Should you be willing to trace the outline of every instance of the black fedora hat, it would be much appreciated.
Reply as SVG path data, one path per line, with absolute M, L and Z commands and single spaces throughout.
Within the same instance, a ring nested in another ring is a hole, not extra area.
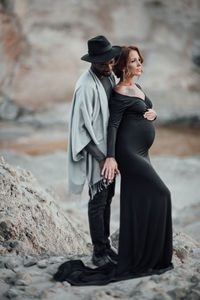
M 107 61 L 117 56 L 121 53 L 121 49 L 123 49 L 119 46 L 111 46 L 110 42 L 103 36 L 97 36 L 89 40 L 88 41 L 88 54 L 85 55 L 81 57 L 81 60 L 94 63 L 99 63 Z

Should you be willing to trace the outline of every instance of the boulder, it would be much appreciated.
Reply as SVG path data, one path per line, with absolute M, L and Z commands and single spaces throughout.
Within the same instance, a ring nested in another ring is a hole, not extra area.
M 118 1 L 116 6 L 116 0 L 105 1 L 77 0 L 50 0 L 46 1 L 34 0 L 23 0 L 19 1 L 3 0 L 0 5 L 0 52 L 1 60 L 0 79 L 2 92 L 22 106 L 28 108 L 36 109 L 54 103 L 70 101 L 72 96 L 75 83 L 82 72 L 90 65 L 80 60 L 81 56 L 87 52 L 87 40 L 98 34 L 105 34 L 113 44 L 126 45 L 134 44 L 139 46 L 144 57 L 144 75 L 140 78 L 139 82 L 153 102 L 158 115 L 157 122 L 162 123 L 196 124 L 200 122 L 199 105 L 199 65 L 199 7 L 198 0 L 183 1 L 145 0 L 137 1 L 130 0 Z
M 0 255 L 6 255 L 10 253 L 22 256 L 29 255 L 48 255 L 71 254 L 88 255 L 90 251 L 85 238 L 85 234 L 72 225 L 67 214 L 65 214 L 54 201 L 53 197 L 46 190 L 42 188 L 37 180 L 30 172 L 18 167 L 12 167 L 1 158 L 0 161 Z

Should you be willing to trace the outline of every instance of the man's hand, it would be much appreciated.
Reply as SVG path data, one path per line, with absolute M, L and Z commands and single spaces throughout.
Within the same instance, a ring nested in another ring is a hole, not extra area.
M 118 165 L 114 157 L 108 157 L 105 162 L 101 172 L 101 177 L 102 175 L 104 181 L 105 183 L 108 179 L 109 184 L 114 179 L 115 175 L 119 175 Z
M 156 117 L 157 116 L 156 112 L 152 109 L 148 109 L 144 114 L 143 117 L 151 121 L 153 121 Z

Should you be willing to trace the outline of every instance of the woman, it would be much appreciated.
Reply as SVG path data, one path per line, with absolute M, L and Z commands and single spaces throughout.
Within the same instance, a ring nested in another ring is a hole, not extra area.
M 120 221 L 119 244 L 118 263 L 115 265 L 111 263 L 99 268 L 93 269 L 87 267 L 80 261 L 72 261 L 62 264 L 54 277 L 55 280 L 61 281 L 66 280 L 75 285 L 91 285 L 104 284 L 119 280 L 154 274 L 160 274 L 172 268 L 172 234 L 171 203 L 170 192 L 153 168 L 150 161 L 148 151 L 154 140 L 155 133 L 152 121 L 156 118 L 156 114 L 152 107 L 152 101 L 145 95 L 140 86 L 134 83 L 134 78 L 141 75 L 142 69 L 143 58 L 137 46 L 130 46 L 124 47 L 114 69 L 115 74 L 120 80 L 113 92 L 112 98 L 110 102 L 110 117 L 108 129 L 108 151 L 107 158 L 102 173 L 104 180 L 112 181 L 119 167 L 121 175 L 120 212 Z

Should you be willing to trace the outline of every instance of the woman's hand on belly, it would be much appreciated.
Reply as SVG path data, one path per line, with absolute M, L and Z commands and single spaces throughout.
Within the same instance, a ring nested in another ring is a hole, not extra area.
M 157 116 L 156 112 L 152 109 L 148 109 L 144 114 L 143 117 L 147 119 L 148 120 L 153 121 Z
M 115 175 L 119 175 L 118 165 L 114 157 L 108 157 L 105 162 L 101 172 L 101 176 L 102 176 L 104 182 L 108 181 L 110 183 L 114 179 Z

